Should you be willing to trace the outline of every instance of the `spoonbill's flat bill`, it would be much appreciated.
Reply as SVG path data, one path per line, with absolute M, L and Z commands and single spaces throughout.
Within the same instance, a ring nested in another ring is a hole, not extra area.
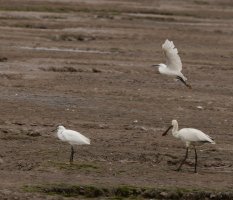
M 207 135 L 201 131 L 197 129 L 191 128 L 185 128 L 178 130 L 178 123 L 176 120 L 172 120 L 172 125 L 161 135 L 165 136 L 172 127 L 172 135 L 176 138 L 180 139 L 185 143 L 186 147 L 186 153 L 184 158 L 177 169 L 177 171 L 179 171 L 184 163 L 188 156 L 188 151 L 190 146 L 194 146 L 193 147 L 195 151 L 195 169 L 194 171 L 196 174 L 197 170 L 197 158 L 196 145 L 201 145 L 205 143 L 209 143 L 214 144 L 216 143 Z
M 151 65 L 158 67 L 159 72 L 162 74 L 169 75 L 167 76 L 172 76 L 176 77 L 176 79 L 181 81 L 185 86 L 191 89 L 191 87 L 190 85 L 186 83 L 187 79 L 181 72 L 182 70 L 182 63 L 180 57 L 179 57 L 177 48 L 175 48 L 173 41 L 170 41 L 167 39 L 162 46 L 162 49 L 164 53 L 166 60 L 166 64 L 160 63 L 162 64 Z
M 74 163 L 73 162 L 74 153 L 75 153 L 73 145 L 90 145 L 90 139 L 86 137 L 78 132 L 71 130 L 67 129 L 63 126 L 58 126 L 57 131 L 57 135 L 60 140 L 67 142 L 71 145 L 71 151 L 70 160 L 70 164 Z

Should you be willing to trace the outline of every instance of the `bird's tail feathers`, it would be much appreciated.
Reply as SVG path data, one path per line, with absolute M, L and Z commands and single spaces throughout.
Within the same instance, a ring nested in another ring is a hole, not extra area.
M 88 138 L 86 138 L 85 141 L 86 144 L 90 145 L 90 139 Z
M 213 140 L 215 139 L 210 138 L 211 140 L 211 144 L 215 144 L 217 143 Z
M 90 145 L 90 139 L 83 135 L 80 135 L 82 142 L 82 144 L 85 144 Z
M 216 144 L 216 141 L 215 143 L 214 139 L 207 135 L 208 137 L 208 142 L 210 142 L 212 144 Z
M 209 138 L 206 140 L 201 141 L 201 142 L 206 143 L 216 144 L 216 142 L 210 138 Z

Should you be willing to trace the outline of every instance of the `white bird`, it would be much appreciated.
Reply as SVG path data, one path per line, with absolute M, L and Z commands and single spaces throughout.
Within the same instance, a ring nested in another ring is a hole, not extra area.
M 168 75 L 171 76 L 175 76 L 177 80 L 179 80 L 186 86 L 191 89 L 191 87 L 190 85 L 186 83 L 187 78 L 181 73 L 182 69 L 182 63 L 180 57 L 179 57 L 177 48 L 175 48 L 173 41 L 170 41 L 167 39 L 162 46 L 162 49 L 164 53 L 166 60 L 166 64 L 162 64 L 151 65 L 158 67 L 159 72 L 162 74 Z
M 71 130 L 67 129 L 63 126 L 58 126 L 57 131 L 57 135 L 60 140 L 67 142 L 71 145 L 71 151 L 70 160 L 70 164 L 74 163 L 73 162 L 73 158 L 75 151 L 73 146 L 76 145 L 90 145 L 90 139 L 86 137 L 78 132 Z
M 172 125 L 161 135 L 165 136 L 172 127 L 172 135 L 176 138 L 180 139 L 185 143 L 186 147 L 186 153 L 184 158 L 177 169 L 177 171 L 179 171 L 184 163 L 188 156 L 188 151 L 190 146 L 194 146 L 193 147 L 195 151 L 195 174 L 197 171 L 197 158 L 196 145 L 201 145 L 204 143 L 208 143 L 215 144 L 215 142 L 207 135 L 201 131 L 197 129 L 191 128 L 185 128 L 178 130 L 178 124 L 177 120 L 172 120 Z

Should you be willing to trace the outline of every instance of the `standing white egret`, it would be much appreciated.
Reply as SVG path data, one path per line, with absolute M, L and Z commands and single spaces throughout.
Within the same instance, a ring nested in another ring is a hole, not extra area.
M 185 128 L 178 130 L 178 123 L 176 120 L 172 120 L 172 125 L 161 135 L 165 136 L 172 127 L 172 135 L 176 138 L 178 138 L 185 142 L 186 148 L 186 153 L 184 158 L 177 169 L 177 171 L 179 171 L 184 163 L 188 156 L 188 152 L 190 145 L 193 146 L 193 147 L 195 151 L 195 174 L 197 171 L 197 158 L 196 145 L 201 145 L 204 143 L 208 143 L 215 144 L 215 142 L 207 135 L 201 131 L 197 129 L 191 128 Z
M 86 137 L 78 132 L 71 130 L 66 129 L 64 126 L 58 126 L 57 131 L 57 135 L 60 140 L 67 142 L 71 145 L 71 151 L 70 160 L 70 164 L 74 163 L 73 162 L 73 157 L 75 152 L 73 146 L 76 145 L 85 145 L 85 144 L 89 145 L 90 143 L 90 139 Z
M 164 53 L 166 60 L 166 64 L 161 64 L 151 65 L 158 67 L 159 72 L 162 74 L 168 75 L 171 76 L 175 76 L 177 80 L 179 80 L 186 86 L 191 89 L 191 87 L 190 85 L 186 83 L 187 78 L 181 73 L 182 69 L 182 63 L 180 57 L 179 57 L 177 48 L 175 48 L 173 41 L 170 41 L 167 39 L 162 46 L 162 49 Z

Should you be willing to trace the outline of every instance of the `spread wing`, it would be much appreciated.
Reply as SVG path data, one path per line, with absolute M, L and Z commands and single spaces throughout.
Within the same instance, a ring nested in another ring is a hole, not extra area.
M 162 48 L 164 52 L 166 60 L 166 64 L 168 68 L 172 70 L 181 71 L 182 69 L 182 63 L 180 57 L 179 57 L 177 48 L 175 48 L 174 43 L 171 41 L 170 41 L 167 39 L 162 46 Z

